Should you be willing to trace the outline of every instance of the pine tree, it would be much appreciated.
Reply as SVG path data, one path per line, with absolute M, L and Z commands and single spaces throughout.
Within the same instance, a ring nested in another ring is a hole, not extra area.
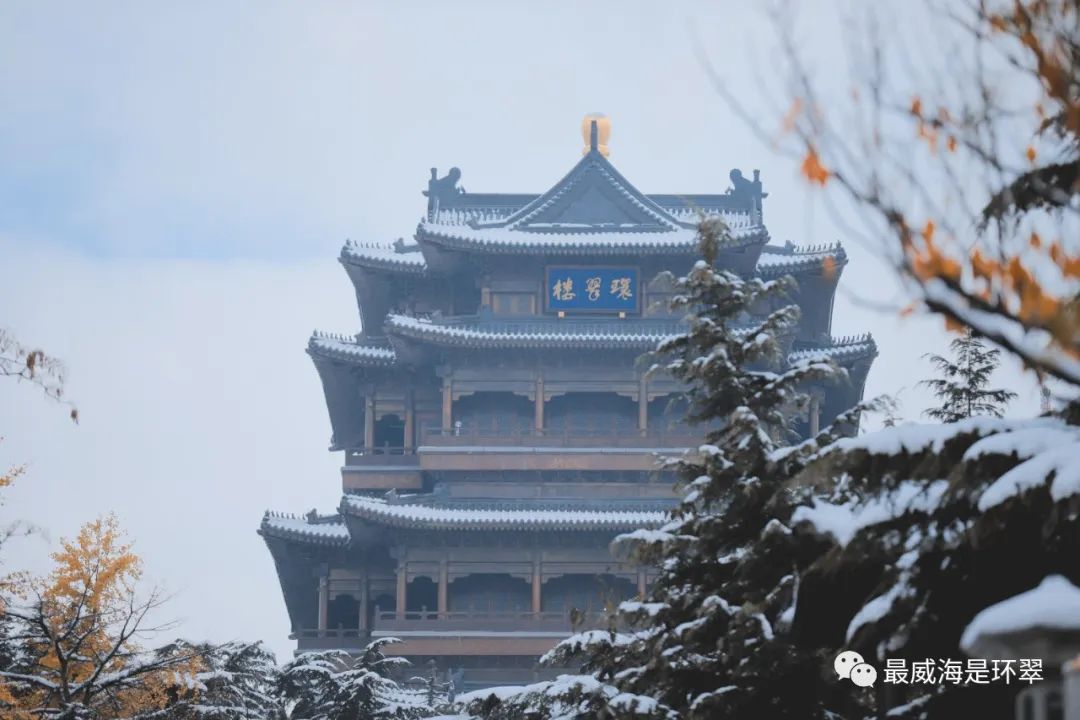
M 924 380 L 919 384 L 929 387 L 942 404 L 925 412 L 926 417 L 948 423 L 976 416 L 1002 417 L 1007 404 L 1017 397 L 1016 393 L 1005 389 L 987 389 L 991 376 L 1000 363 L 1000 350 L 988 349 L 980 339 L 968 328 L 950 343 L 951 359 L 935 354 L 928 356 L 940 377 Z
M 398 670 L 409 663 L 402 658 L 384 656 L 383 647 L 398 640 L 386 638 L 371 642 L 355 657 L 344 651 L 311 652 L 300 655 L 282 669 L 277 681 L 277 693 L 289 707 L 288 720 L 354 720 L 358 718 L 411 720 L 431 716 L 434 710 L 427 702 L 427 692 L 403 687 L 392 678 Z
M 283 710 L 283 702 L 274 694 L 279 672 L 273 654 L 261 643 L 228 642 L 222 645 L 194 644 L 179 640 L 158 650 L 157 655 L 164 657 L 176 655 L 199 657 L 200 667 L 187 682 L 177 683 L 168 689 L 169 709 L 153 716 L 162 720 L 277 720 Z

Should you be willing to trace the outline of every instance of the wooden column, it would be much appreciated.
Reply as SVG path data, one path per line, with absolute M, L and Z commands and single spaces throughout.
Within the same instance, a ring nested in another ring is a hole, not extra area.
M 364 445 L 366 450 L 372 451 L 374 447 L 375 419 L 375 398 L 373 394 L 369 394 L 365 399 Z
M 403 447 L 407 450 L 414 448 L 414 403 L 413 392 L 408 392 L 405 398 L 404 421 L 404 432 Z
M 643 377 L 639 380 L 638 399 L 638 428 L 641 435 L 643 436 L 647 434 L 648 424 L 648 392 L 646 379 Z
M 810 436 L 814 437 L 820 432 L 820 399 L 816 394 L 812 394 L 810 399 L 808 411 L 809 417 Z
M 532 612 L 535 614 L 541 612 L 542 604 L 542 595 L 541 597 L 542 584 L 541 563 L 539 558 L 535 558 L 533 562 L 532 585 Z
M 318 616 L 317 620 L 318 630 L 325 631 L 328 626 L 329 583 L 329 578 L 325 575 L 321 575 L 318 580 Z
M 438 585 L 438 613 L 441 618 L 448 612 L 448 561 L 444 558 L 440 562 Z
M 544 430 L 544 381 L 542 376 L 538 376 L 536 381 L 534 413 L 534 432 L 538 435 L 542 435 Z
M 443 434 L 451 434 L 453 430 L 452 423 L 453 423 L 452 406 L 452 380 L 444 377 L 442 389 L 442 430 Z
M 368 632 L 369 590 L 367 577 L 366 574 L 361 577 L 360 584 L 359 611 L 358 626 L 360 633 Z
M 407 582 L 406 563 L 403 561 L 399 561 L 396 573 L 396 609 L 395 613 L 398 620 L 404 620 L 407 601 Z
M 639 598 L 643 600 L 645 598 L 647 590 L 647 578 L 645 570 L 639 569 L 637 573 L 637 585 Z

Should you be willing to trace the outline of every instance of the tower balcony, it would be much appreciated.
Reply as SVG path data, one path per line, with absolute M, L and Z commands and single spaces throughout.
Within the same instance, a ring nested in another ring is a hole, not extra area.
M 521 655 L 542 655 L 563 639 L 578 631 L 600 627 L 604 621 L 603 612 L 460 611 L 439 612 L 431 611 L 411 611 L 399 614 L 393 611 L 378 611 L 373 614 L 371 631 L 352 629 L 306 629 L 294 631 L 291 637 L 297 641 L 300 652 L 331 649 L 358 650 L 373 639 L 391 637 L 403 641 L 388 648 L 390 654 L 408 656 L 449 656 L 498 654 Z
M 685 431 L 666 432 L 658 430 L 572 429 L 495 432 L 478 428 L 456 427 L 448 429 L 427 430 L 418 451 L 421 470 L 440 471 L 471 470 L 546 470 L 647 471 L 657 470 L 658 456 L 676 455 L 701 443 L 701 437 Z
M 341 470 L 342 474 L 343 488 L 346 492 L 361 490 L 420 490 L 423 486 L 419 458 L 413 448 L 384 446 L 371 448 L 352 449 L 345 451 L 345 463 Z

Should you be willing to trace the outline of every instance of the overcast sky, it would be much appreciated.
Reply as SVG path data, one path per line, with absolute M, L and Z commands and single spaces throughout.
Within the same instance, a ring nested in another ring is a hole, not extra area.
M 358 2 L 56 3 L 24 1 L 0 4 L 0 325 L 63 358 L 70 368 L 69 394 L 82 412 L 78 427 L 26 385 L 0 384 L 0 464 L 30 464 L 0 514 L 36 524 L 42 533 L 4 547 L 6 567 L 42 571 L 56 542 L 99 514 L 116 511 L 146 563 L 147 577 L 176 592 L 170 611 L 190 639 L 264 639 L 282 657 L 289 652 L 288 621 L 271 560 L 255 530 L 264 510 L 335 509 L 340 493 L 339 457 L 326 452 L 330 431 L 318 379 L 303 350 L 311 329 L 357 332 L 358 318 L 350 284 L 335 259 L 344 239 L 389 241 L 412 233 L 423 210 L 428 168 L 458 166 L 468 191 L 543 192 L 579 160 L 581 115 L 600 110 L 612 117 L 611 160 L 642 192 L 723 193 L 730 168 L 760 169 L 767 192 L 765 219 L 775 243 L 845 240 L 816 193 L 809 191 L 789 159 L 778 157 L 723 105 L 702 70 L 695 43 L 750 106 L 763 108 L 761 90 L 781 87 L 769 21 L 751 2 L 665 3 Z M 903 417 L 916 420 L 929 399 L 914 386 L 928 371 L 921 354 L 942 351 L 949 340 L 937 319 L 901 318 L 866 302 L 901 307 L 905 298 L 870 249 L 848 242 L 849 258 L 834 316 L 834 335 L 873 331 L 881 352 L 868 381 L 867 395 L 900 392 Z M 842 78 L 849 62 L 835 4 L 799 2 L 798 32 L 819 78 Z M 1033 381 L 1010 364 L 996 379 L 1022 393 L 1011 414 L 1028 416 L 1038 409 Z M 920 27 L 911 2 L 883 3 L 897 29 Z M 761 124 L 775 128 L 776 117 L 761 110 Z

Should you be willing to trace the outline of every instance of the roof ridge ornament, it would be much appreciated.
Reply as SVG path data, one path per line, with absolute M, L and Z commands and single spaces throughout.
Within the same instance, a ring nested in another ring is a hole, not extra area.
M 609 156 L 610 152 L 607 145 L 610 136 L 611 126 L 610 120 L 604 113 L 590 113 L 584 116 L 582 124 L 582 136 L 585 143 L 582 154 L 586 155 L 592 152 L 597 152 L 605 158 Z

